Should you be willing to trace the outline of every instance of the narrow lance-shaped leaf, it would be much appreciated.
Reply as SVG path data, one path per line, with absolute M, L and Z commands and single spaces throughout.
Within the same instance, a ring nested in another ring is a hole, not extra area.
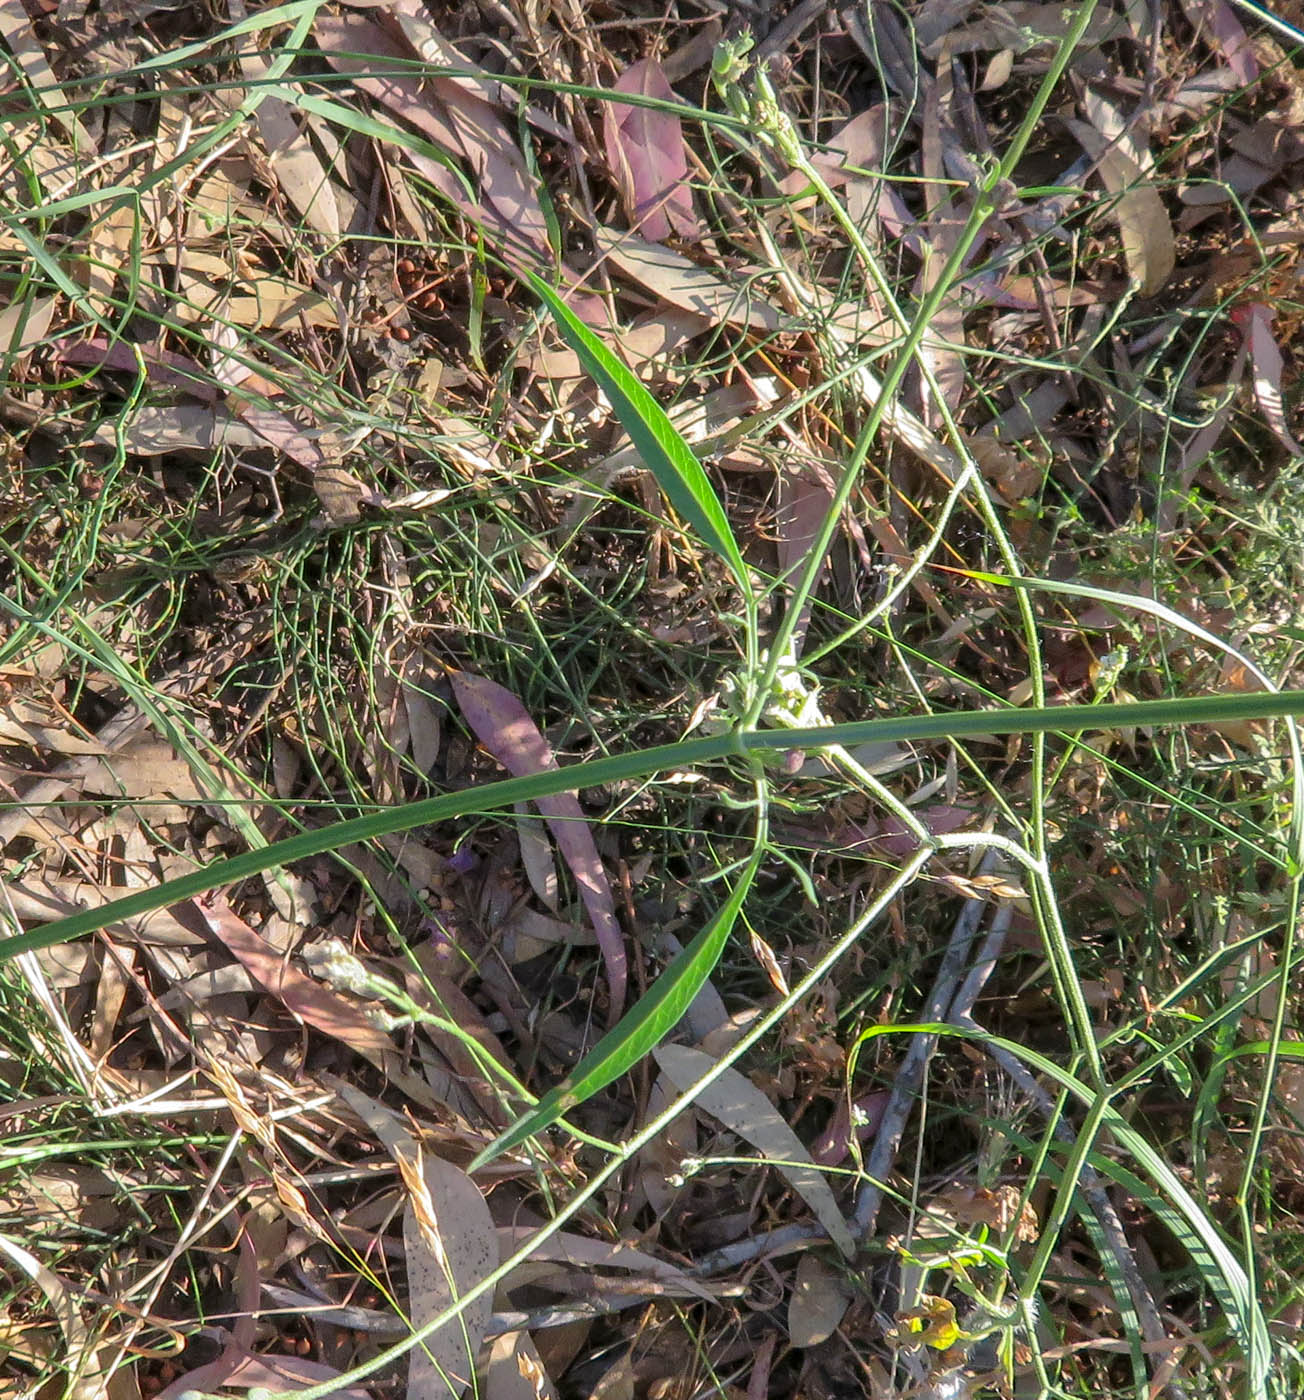
M 748 589 L 747 569 L 721 503 L 700 462 L 649 391 L 593 332 L 586 327 L 547 283 L 529 272 L 522 274 L 553 315 L 565 340 L 611 403 L 614 411 L 675 511 L 728 566 L 741 588 Z
M 551 1124 L 628 1071 L 658 1044 L 680 1020 L 718 962 L 751 883 L 756 868 L 754 862 L 748 866 L 724 905 L 684 950 L 675 957 L 652 986 L 614 1029 L 607 1033 L 571 1073 L 543 1097 L 531 1111 L 481 1152 L 469 1168 L 473 1172 Z

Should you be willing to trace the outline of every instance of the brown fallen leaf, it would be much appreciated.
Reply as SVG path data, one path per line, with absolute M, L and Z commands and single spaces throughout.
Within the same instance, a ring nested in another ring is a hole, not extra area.
M 814 1254 L 804 1254 L 798 1262 L 789 1303 L 787 1322 L 790 1342 L 793 1346 L 803 1348 L 815 1346 L 829 1338 L 840 1323 L 851 1302 L 852 1292 L 847 1280 Z
M 325 984 L 304 974 L 286 960 L 285 956 L 240 919 L 223 899 L 216 897 L 207 901 L 196 901 L 196 907 L 220 942 L 245 966 L 254 979 L 286 1007 L 297 1019 L 338 1040 L 368 1058 L 384 1055 L 393 1048 L 388 1036 L 369 1021 L 362 1009 Z
M 483 1359 L 480 1392 L 481 1400 L 555 1400 L 556 1391 L 529 1332 L 517 1331 L 502 1334 L 492 1340 Z
M 329 986 L 299 971 L 285 956 L 236 915 L 224 899 L 215 896 L 207 900 L 194 900 L 193 905 L 217 939 L 231 952 L 257 982 L 286 1007 L 293 1017 L 348 1046 L 387 1076 L 407 1096 L 428 1109 L 439 1110 L 439 1101 L 425 1083 L 404 1069 L 388 1035 L 371 1023 L 363 1009 Z

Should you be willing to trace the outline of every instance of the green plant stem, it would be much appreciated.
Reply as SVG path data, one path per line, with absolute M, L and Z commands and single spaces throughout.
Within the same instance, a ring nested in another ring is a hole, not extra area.
M 897 717 L 802 729 L 743 730 L 620 754 L 386 809 L 335 823 L 231 858 L 0 942 L 3 957 L 63 942 L 282 865 L 349 844 L 477 813 L 484 813 L 582 787 L 640 779 L 673 769 L 707 764 L 760 752 L 801 748 L 819 751 L 830 745 L 954 739 L 982 734 L 1074 733 L 1078 731 L 1220 722 L 1304 715 L 1304 690 L 1099 705 L 1057 706 L 1036 710 L 1017 709 Z

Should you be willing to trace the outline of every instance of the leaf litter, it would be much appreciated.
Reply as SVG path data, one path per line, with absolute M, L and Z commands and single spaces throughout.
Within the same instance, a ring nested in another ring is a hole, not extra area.
M 611 402 L 589 385 L 585 356 L 556 342 L 522 281 L 541 274 L 654 395 L 710 472 L 757 586 L 800 571 L 900 327 L 808 180 L 754 138 L 690 122 L 720 24 L 689 6 L 587 28 L 575 9 L 399 3 L 316 13 L 301 53 L 280 48 L 301 12 L 228 11 L 228 23 L 131 6 L 85 17 L 0 5 L 18 120 L 0 177 L 12 218 L 0 304 L 7 619 L 0 719 L 9 919 L 33 926 L 320 820 L 479 782 L 489 758 L 513 775 L 549 770 L 563 747 L 671 740 L 719 701 L 730 584 L 664 520 Z M 463 1168 L 573 1065 L 707 919 L 710 874 L 739 857 L 733 814 L 703 824 L 701 801 L 730 791 L 716 772 L 523 806 L 510 828 L 471 823 L 358 847 L 293 871 L 293 905 L 275 880 L 124 922 L 25 966 L 49 1021 L 8 1121 L 57 1141 L 51 1106 L 94 1100 L 92 1123 L 183 1143 L 105 1173 L 108 1206 L 164 1235 L 162 1194 L 191 1201 L 212 1297 L 190 1290 L 191 1234 L 158 1261 L 94 1255 L 102 1196 L 74 1199 L 58 1246 L 11 1254 L 23 1301 L 4 1312 L 6 1346 L 25 1376 L 56 1363 L 123 1400 L 220 1385 L 295 1390 L 375 1358 L 393 1297 L 420 1321 L 536 1238 L 596 1159 L 561 1126 L 468 1177 Z M 1115 577 L 1128 530 L 1153 519 L 1167 553 L 1221 581 L 1186 602 L 1203 617 L 1235 608 L 1236 550 L 1288 521 L 1299 434 L 1300 79 L 1292 58 L 1241 10 L 1210 0 L 1161 15 L 1097 6 L 1037 139 L 943 297 L 921 347 L 941 395 L 913 376 L 899 390 L 794 634 L 795 657 L 871 611 L 919 668 L 887 703 L 964 704 L 968 684 L 1018 699 L 1032 686 L 999 621 L 974 526 L 928 534 L 971 455 L 1017 544 L 1055 576 Z M 886 1054 L 851 1083 L 793 1019 L 781 1062 L 731 1069 L 631 1163 L 636 1186 L 587 1209 L 369 1393 L 694 1393 L 699 1359 L 746 1393 L 846 1394 L 844 1334 L 921 1386 L 944 1365 L 892 1352 L 868 1295 L 827 1247 L 851 1254 L 849 1187 L 820 1167 L 859 1165 L 894 1075 Z M 1059 6 L 927 3 L 895 11 L 806 13 L 759 36 L 812 159 L 909 307 L 935 287 L 981 179 L 1072 18 Z M 677 1029 L 712 1052 L 675 1044 L 572 1111 L 573 1127 L 620 1142 L 729 1051 L 917 834 L 812 759 L 787 776 L 779 838 L 810 882 L 769 907 Z M 947 899 L 1010 903 L 1018 956 L 1035 955 L 1018 883 L 987 881 L 955 863 L 902 905 L 843 993 L 867 1018 L 910 1020 L 920 938 Z M 1083 750 L 1062 771 L 1075 907 L 1103 947 L 1137 822 Z M 923 1198 L 939 1229 L 909 1239 L 939 1258 L 958 1236 L 1035 1243 L 1036 1214 L 983 1177 L 958 1133 L 921 1138 L 921 1161 L 960 1180 Z M 988 799 L 926 746 L 863 759 L 935 836 L 972 830 Z M 1046 685 L 1088 698 L 1119 647 L 1150 644 L 1105 608 L 1047 614 Z M 931 1087 L 966 1131 L 1011 1088 L 961 1052 L 937 1057 Z M 1091 1280 L 1091 1341 L 1119 1347 L 1118 1292 L 1094 1283 L 1099 1241 L 1067 1231 L 1055 1270 Z M 1255 565 L 1251 635 L 1276 640 L 1297 585 L 1287 546 Z M 1017 976 L 993 1024 L 1052 1042 L 1059 1029 L 1042 986 Z M 1088 981 L 1103 1016 L 1181 979 L 1160 956 L 1138 985 L 1108 966 Z M 1210 1181 L 1235 1194 L 1235 1102 L 1222 1094 Z M 197 735 L 230 755 L 224 795 L 197 772 L 178 736 Z M 829 686 L 830 713 L 856 717 L 880 702 L 846 674 Z M 155 1323 L 192 1341 L 166 1361 L 142 1341 Z M 223 1159 L 193 1124 L 218 1118 L 241 1146 Z M 81 624 L 102 630 L 124 666 L 88 657 Z M 320 973 L 341 947 L 357 962 L 352 987 Z M 1151 1388 L 1191 1367 L 1175 1337 Z M 1134 1238 L 1170 1252 L 1138 1197 Z M 1020 795 L 1022 757 L 1011 748 L 996 786 Z M 1165 912 L 1201 883 L 1163 876 Z M 782 1288 L 757 1311 L 755 1259 Z M 188 64 L 184 92 L 157 81 L 171 59 Z M 1162 662 L 1207 667 L 1202 651 L 1167 649 Z M 216 1339 L 200 1319 L 238 1314 Z M 254 92 L 252 119 L 225 125 Z M 135 709 L 141 678 L 159 704 Z

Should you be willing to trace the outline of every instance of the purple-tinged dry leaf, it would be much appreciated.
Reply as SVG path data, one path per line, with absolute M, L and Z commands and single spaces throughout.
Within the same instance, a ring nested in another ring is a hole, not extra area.
M 614 1025 L 623 1010 L 628 969 L 622 934 L 616 918 L 609 883 L 587 822 L 573 793 L 538 799 L 535 805 L 546 819 L 558 849 L 576 881 L 583 902 L 591 920 L 606 967 L 610 994 L 609 1023 Z M 518 698 L 506 689 L 485 678 L 458 671 L 449 677 L 460 708 L 473 733 L 486 750 L 514 776 L 525 776 L 557 768 L 556 758 Z
M 971 52 L 994 52 L 1008 47 L 1024 58 L 1035 48 L 1046 48 L 1060 40 L 1076 17 L 1072 7 L 1057 3 L 1025 3 L 1021 0 L 1008 0 L 1003 4 L 983 7 L 977 10 L 978 18 L 958 28 L 951 28 L 920 48 L 928 58 L 937 60 L 944 46 L 953 56 Z M 1076 56 L 1084 56 L 1108 41 L 1121 37 L 1126 31 L 1126 22 L 1121 14 L 1102 3 L 1094 12 L 1075 52 Z
M 208 403 L 216 402 L 219 393 L 207 378 L 207 373 L 199 363 L 183 355 L 142 344 L 138 346 L 150 382 L 183 390 L 192 397 Z M 102 337 L 93 337 L 83 341 L 57 343 L 55 349 L 56 356 L 65 363 L 136 374 L 138 367 L 133 348 L 123 341 L 116 341 L 110 344 Z
M 501 228 L 511 237 L 521 255 L 551 263 L 552 254 L 547 225 L 532 177 L 512 134 L 492 105 L 450 78 L 433 77 L 426 85 L 442 104 L 457 135 L 462 150 L 474 174 L 482 201 L 496 216 Z
M 831 1168 L 839 1165 L 849 1156 L 852 1131 L 852 1113 L 845 1098 L 840 1096 L 837 1101 L 833 1116 L 824 1130 L 811 1146 L 811 1158 L 817 1165 Z M 889 1090 L 875 1090 L 855 1101 L 855 1137 L 862 1143 L 875 1134 L 891 1096 Z
M 1221 54 L 1232 74 L 1241 85 L 1248 86 L 1256 81 L 1259 75 L 1259 66 L 1246 32 L 1225 0 L 1183 0 L 1183 7 L 1190 22 L 1198 34 L 1204 37 L 1210 48 Z
M 378 76 L 376 58 L 411 62 L 415 51 L 404 47 L 373 21 L 352 12 L 337 16 L 320 15 L 314 23 L 314 36 L 333 67 L 352 76 L 355 88 L 379 102 L 436 146 L 468 163 L 475 175 L 478 198 L 469 198 L 464 182 L 437 160 L 403 147 L 403 158 L 423 175 L 463 216 L 486 231 L 509 266 L 555 278 L 559 270 L 574 313 L 595 327 L 605 327 L 610 320 L 603 300 L 579 291 L 580 277 L 564 264 L 557 270 L 543 212 L 522 154 L 495 108 L 473 90 L 480 84 L 463 79 L 432 74 L 424 83 L 404 76 Z
M 298 1020 L 343 1043 L 363 1057 L 415 1103 L 428 1110 L 441 1111 L 446 1107 L 423 1081 L 407 1071 L 388 1036 L 369 1021 L 364 1010 L 326 984 L 304 974 L 286 960 L 283 954 L 242 920 L 222 900 L 215 898 L 208 901 L 194 900 L 192 904 L 212 932 L 253 977 Z
M 675 114 L 647 107 L 609 101 L 604 112 L 604 132 L 608 159 L 632 227 L 650 241 L 659 242 L 674 234 L 686 239 L 696 238 L 701 231 L 693 209 L 682 124 Z M 630 65 L 616 80 L 614 91 L 670 102 L 678 100 L 658 62 L 646 58 Z
M 1260 302 L 1237 308 L 1231 317 L 1241 331 L 1248 346 L 1253 375 L 1255 397 L 1266 423 L 1293 458 L 1304 457 L 1304 450 L 1293 436 L 1286 421 L 1281 384 L 1283 359 L 1273 334 L 1271 308 Z

